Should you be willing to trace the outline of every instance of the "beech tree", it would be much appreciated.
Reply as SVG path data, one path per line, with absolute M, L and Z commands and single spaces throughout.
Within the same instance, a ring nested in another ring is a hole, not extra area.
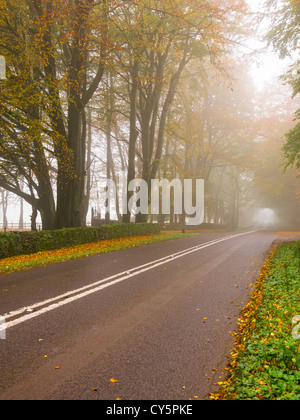
M 165 144 L 165 132 L 167 120 L 176 96 L 181 77 L 186 67 L 193 59 L 197 59 L 201 62 L 206 59 L 216 64 L 220 56 L 230 44 L 230 37 L 227 31 L 227 25 L 232 17 L 244 12 L 244 1 L 225 3 L 217 2 L 185 1 L 173 0 L 168 2 L 164 1 L 143 0 L 130 3 L 125 11 L 118 16 L 118 26 L 123 29 L 119 34 L 123 47 L 122 53 L 118 55 L 118 64 L 127 75 L 129 90 L 130 118 L 129 152 L 128 157 L 128 185 L 135 177 L 136 172 L 135 163 L 135 149 L 141 144 L 142 168 L 141 178 L 149 184 L 157 175 Z M 138 213 L 136 221 L 144 221 L 146 216 Z M 130 215 L 125 213 L 123 220 L 129 222 Z M 230 28 L 234 34 L 234 25 Z
M 170 152 L 180 177 L 194 179 L 201 178 L 205 180 L 205 188 L 206 222 L 226 224 L 234 229 L 238 226 L 240 208 L 245 200 L 249 181 L 253 177 L 254 163 L 253 155 L 256 132 L 254 125 L 255 120 L 253 103 L 254 89 L 251 79 L 247 73 L 247 66 L 239 64 L 232 58 L 223 62 L 223 69 L 227 69 L 228 77 L 226 78 L 209 63 L 205 63 L 201 72 L 197 72 L 195 64 L 188 67 L 187 75 L 180 84 L 180 93 L 175 104 L 176 108 L 167 126 L 167 131 L 176 142 Z

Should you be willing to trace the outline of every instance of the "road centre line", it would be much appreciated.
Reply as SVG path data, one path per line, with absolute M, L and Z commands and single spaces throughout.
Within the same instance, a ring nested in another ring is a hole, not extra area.
M 257 232 L 263 229 L 258 229 L 237 234 L 214 240 L 174 253 L 162 258 L 134 268 L 125 271 L 101 280 L 94 283 L 72 291 L 70 291 L 56 297 L 40 302 L 34 304 L 29 307 L 22 308 L 12 312 L 2 315 L 2 319 L 6 319 L 4 323 L 0 324 L 0 332 L 5 330 L 63 306 L 109 287 L 160 266 L 192 253 L 231 239 Z M 27 314 L 8 322 L 8 320 L 26 313 Z M 30 311 L 29 314 L 25 312 Z

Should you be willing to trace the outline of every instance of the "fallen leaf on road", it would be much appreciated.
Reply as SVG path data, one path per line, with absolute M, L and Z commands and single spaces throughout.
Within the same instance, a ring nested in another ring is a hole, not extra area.
M 56 370 L 61 369 L 61 366 L 56 366 L 55 368 Z
M 115 383 L 119 381 L 117 380 L 112 378 L 111 377 L 110 382 Z

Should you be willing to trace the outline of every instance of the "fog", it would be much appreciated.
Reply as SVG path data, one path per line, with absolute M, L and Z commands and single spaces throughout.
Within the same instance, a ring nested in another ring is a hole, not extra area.
M 293 22 L 295 11 L 292 5 L 281 10 L 281 2 L 272 1 L 266 10 L 262 0 L 248 1 L 249 9 L 244 6 L 247 1 L 205 3 L 200 9 L 197 2 L 174 1 L 176 8 L 171 11 L 169 1 L 154 1 L 145 8 L 143 2 L 118 2 L 104 13 L 99 2 L 89 2 L 84 13 L 71 2 L 53 2 L 58 10 L 49 20 L 53 36 L 45 52 L 39 43 L 45 29 L 36 24 L 35 9 L 22 0 L 24 19 L 18 20 L 19 30 L 25 37 L 17 37 L 10 22 L 15 22 L 20 13 L 17 5 L 8 8 L 0 20 L 6 35 L 0 35 L 0 55 L 4 64 L 6 77 L 0 80 L 0 227 L 18 228 L 23 222 L 35 229 L 39 224 L 46 230 L 114 222 L 152 222 L 179 228 L 187 222 L 186 214 L 176 214 L 176 208 L 186 208 L 180 199 L 197 202 L 197 189 L 174 199 L 174 192 L 169 192 L 171 201 L 168 214 L 159 203 L 155 212 L 151 212 L 151 193 L 142 197 L 143 207 L 137 190 L 126 191 L 123 195 L 117 190 L 113 198 L 102 187 L 103 179 L 111 180 L 111 185 L 118 185 L 119 173 L 126 174 L 126 186 L 142 181 L 150 192 L 152 182 L 167 180 L 171 184 L 175 179 L 183 185 L 190 180 L 196 185 L 203 180 L 205 193 L 198 212 L 204 227 L 221 227 L 230 231 L 250 227 L 300 229 L 300 184 L 297 151 L 299 103 L 297 40 L 299 31 L 291 24 L 287 38 L 276 22 Z M 145 211 L 132 215 L 127 211 L 134 198 Z M 37 28 L 28 27 L 29 21 Z

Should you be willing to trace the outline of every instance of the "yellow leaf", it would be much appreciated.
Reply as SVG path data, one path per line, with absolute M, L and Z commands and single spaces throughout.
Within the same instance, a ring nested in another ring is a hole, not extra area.
M 110 382 L 115 383 L 119 381 L 117 380 L 112 378 L 111 377 Z

